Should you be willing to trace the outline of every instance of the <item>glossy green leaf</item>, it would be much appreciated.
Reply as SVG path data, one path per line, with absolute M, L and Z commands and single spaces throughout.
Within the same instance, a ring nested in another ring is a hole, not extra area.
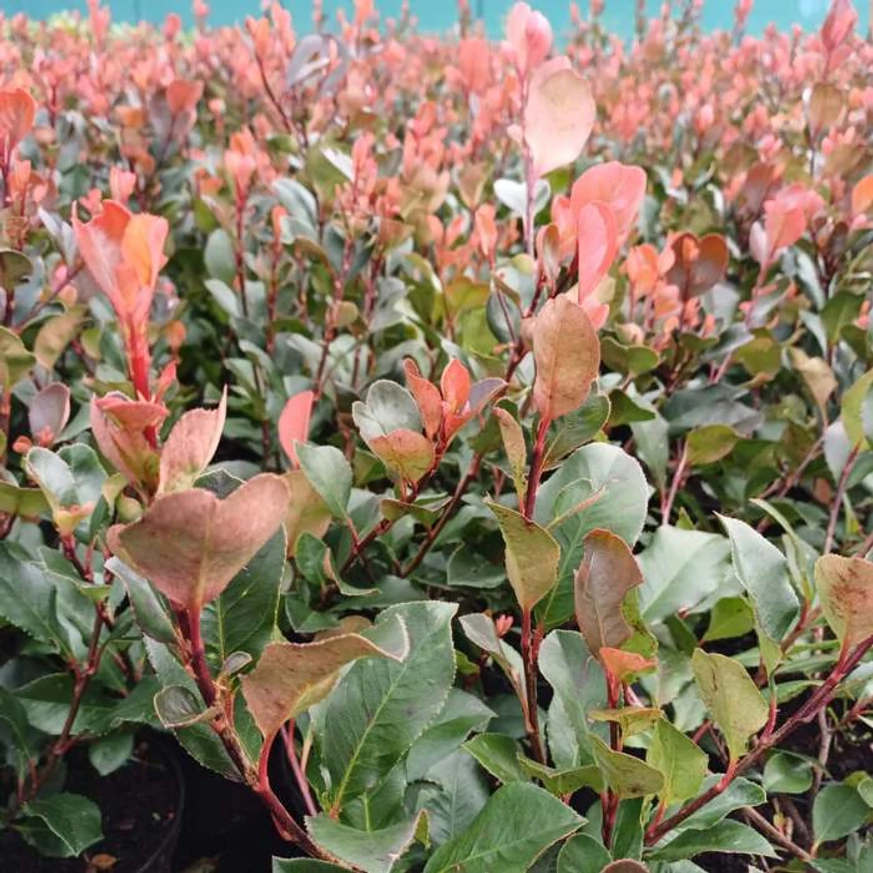
M 102 839 L 101 818 L 100 810 L 94 802 L 87 798 L 73 793 L 60 793 L 30 802 L 23 809 L 23 820 L 16 827 L 27 842 L 36 847 L 42 854 L 60 858 L 71 858 L 79 856 L 90 846 Z
M 513 871 L 524 871 L 553 844 L 576 831 L 585 822 L 582 818 L 546 791 L 531 784 L 514 783 L 497 790 L 466 831 L 442 846 L 432 855 L 425 867 L 425 873 L 451 873 L 460 869 L 467 873 L 492 873 L 496 870 Z
M 475 758 L 488 772 L 502 783 L 523 782 L 530 780 L 519 762 L 520 747 L 516 740 L 503 734 L 486 733 L 475 736 L 463 745 L 463 749 Z
M 444 706 L 454 679 L 455 665 L 450 624 L 456 605 L 436 602 L 421 602 L 390 608 L 379 615 L 375 627 L 398 616 L 408 630 L 410 647 L 409 656 L 401 663 L 383 659 L 368 659 L 352 666 L 326 701 L 315 712 L 315 733 L 323 761 L 331 780 L 329 794 L 331 808 L 338 810 L 355 798 L 375 790 L 391 768 L 401 760 Z
M 763 631 L 770 639 L 778 643 L 784 639 L 799 614 L 800 602 L 790 580 L 787 560 L 780 550 L 745 522 L 719 515 L 720 520 L 730 539 L 733 565 L 738 578 L 751 599 L 756 616 Z
M 653 858 L 662 861 L 676 861 L 694 857 L 705 852 L 715 852 L 727 854 L 759 855 L 770 858 L 779 857 L 768 840 L 752 828 L 740 822 L 726 819 L 715 824 L 705 830 L 686 830 L 668 841 L 663 841 L 655 847 L 652 853 Z
M 561 849 L 558 857 L 556 873 L 600 873 L 611 861 L 611 856 L 601 843 L 588 834 L 577 834 L 567 841 Z
M 699 746 L 665 719 L 661 719 L 655 725 L 646 758 L 646 762 L 664 775 L 664 785 L 659 797 L 666 805 L 691 799 L 698 793 L 707 773 L 708 763 L 708 756 Z
M 858 829 L 867 821 L 869 814 L 869 807 L 856 789 L 844 784 L 831 784 L 823 787 L 815 797 L 812 814 L 812 827 L 816 843 L 823 843 L 843 838 Z
M 633 755 L 612 750 L 600 737 L 591 735 L 591 746 L 595 761 L 602 771 L 605 783 L 613 790 L 620 799 L 630 799 L 653 794 L 659 794 L 664 790 L 665 779 L 663 774 Z
M 327 850 L 329 854 L 367 873 L 389 873 L 396 868 L 404 853 L 415 839 L 427 843 L 427 815 L 422 813 L 415 819 L 378 830 L 361 831 L 341 823 L 324 814 L 306 818 L 306 827 L 316 844 Z
M 340 519 L 346 517 L 353 477 L 351 467 L 342 452 L 331 446 L 312 446 L 297 442 L 297 454 L 302 469 L 308 481 L 325 503 L 335 518 Z

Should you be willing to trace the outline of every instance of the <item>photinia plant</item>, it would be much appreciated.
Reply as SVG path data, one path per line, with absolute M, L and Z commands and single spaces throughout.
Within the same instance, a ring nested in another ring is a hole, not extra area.
M 126 765 L 144 731 L 171 733 L 196 761 L 253 792 L 287 846 L 274 871 L 695 873 L 720 854 L 721 869 L 867 871 L 873 857 L 869 755 L 873 626 L 873 357 L 869 296 L 873 254 L 872 45 L 854 34 L 857 16 L 848 0 L 836 0 L 820 32 L 744 34 L 752 3 L 737 2 L 734 33 L 702 33 L 693 1 L 647 22 L 640 3 L 636 41 L 625 45 L 605 31 L 597 2 L 557 55 L 549 20 L 522 2 L 509 10 L 504 43 L 488 41 L 463 13 L 460 39 L 418 35 L 408 15 L 380 24 L 374 4 L 359 0 L 331 34 L 318 5 L 312 34 L 300 35 L 279 3 L 241 29 L 210 29 L 205 4 L 195 3 L 196 33 L 186 36 L 177 17 L 122 31 L 95 2 L 88 22 L 4 20 L 0 85 L 0 462 L 0 729 L 3 847 L 99 863 L 102 810 L 68 776 L 79 765 L 106 775 Z

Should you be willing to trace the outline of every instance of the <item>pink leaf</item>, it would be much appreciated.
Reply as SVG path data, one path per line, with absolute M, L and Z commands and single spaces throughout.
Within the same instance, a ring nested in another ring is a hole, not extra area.
M 578 243 L 578 300 L 581 305 L 596 289 L 609 270 L 618 252 L 618 240 L 616 220 L 611 209 L 601 201 L 584 205 L 577 217 Z
M 42 389 L 32 400 L 28 411 L 31 434 L 36 444 L 46 446 L 51 445 L 66 425 L 70 415 L 70 391 L 67 386 L 59 382 L 55 382 Z
M 278 421 L 278 432 L 280 444 L 295 468 L 299 465 L 294 442 L 304 442 L 308 440 L 311 415 L 314 398 L 314 391 L 307 390 L 297 394 L 289 399 L 285 405 Z
M 414 398 L 418 407 L 427 437 L 432 440 L 439 431 L 443 416 L 442 407 L 442 400 L 439 389 L 422 376 L 415 362 L 411 359 L 407 359 L 404 363 L 407 387 Z
M 626 240 L 632 229 L 645 195 L 646 187 L 646 174 L 640 167 L 624 165 L 618 162 L 610 162 L 591 167 L 574 183 L 571 193 L 571 201 L 573 210 L 577 215 L 585 205 L 599 201 L 608 205 L 612 211 L 615 219 L 619 244 Z
M 557 58 L 542 65 L 531 79 L 527 103 L 524 110 L 525 138 L 532 156 L 534 177 L 538 178 L 557 168 L 575 161 L 588 141 L 596 116 L 596 107 L 588 84 L 570 67 L 567 58 Z

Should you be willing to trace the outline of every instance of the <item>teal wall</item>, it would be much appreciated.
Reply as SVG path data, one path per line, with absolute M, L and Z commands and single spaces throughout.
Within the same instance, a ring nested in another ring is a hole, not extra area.
M 818 27 L 827 11 L 829 0 L 756 0 L 750 22 L 750 31 L 759 32 L 771 21 L 784 28 L 799 22 L 806 30 Z M 116 20 L 137 20 L 143 17 L 159 22 L 169 12 L 177 12 L 190 19 L 191 0 L 107 0 Z M 412 9 L 419 18 L 421 30 L 444 31 L 452 27 L 456 19 L 456 0 L 411 0 Z M 23 10 L 33 17 L 43 17 L 66 8 L 86 10 L 85 0 L 3 0 L 0 8 L 7 14 Z M 208 0 L 212 11 L 210 19 L 213 24 L 232 24 L 259 10 L 259 0 Z M 633 24 L 634 0 L 606 0 L 605 21 L 611 29 L 626 36 L 630 35 Z M 704 0 L 704 23 L 710 29 L 730 29 L 734 0 Z M 490 34 L 500 36 L 502 29 L 502 20 L 512 0 L 471 0 L 472 9 L 482 9 Z M 558 31 L 569 26 L 569 0 L 530 0 L 532 5 L 546 13 Z M 311 13 L 311 0 L 284 0 L 284 5 L 290 9 L 301 31 L 307 29 Z M 385 17 L 397 14 L 402 0 L 377 0 L 377 7 Z M 352 8 L 352 0 L 323 0 L 328 15 L 340 8 Z M 866 28 L 868 0 L 856 0 L 856 6 L 861 6 L 861 26 Z M 650 14 L 655 15 L 660 8 L 662 0 L 647 0 Z M 587 9 L 588 0 L 581 0 L 579 8 Z

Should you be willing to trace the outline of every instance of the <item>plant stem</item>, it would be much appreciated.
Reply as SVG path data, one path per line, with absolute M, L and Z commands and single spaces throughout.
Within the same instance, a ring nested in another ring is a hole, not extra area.
M 309 784 L 298 758 L 295 742 L 295 723 L 292 719 L 287 725 L 282 728 L 282 736 L 288 761 L 309 815 L 314 816 L 318 814 L 318 809 L 313 799 Z
M 730 765 L 723 777 L 708 790 L 684 806 L 672 816 L 659 824 L 648 829 L 645 841 L 648 846 L 653 845 L 728 788 L 734 779 L 752 767 L 770 749 L 782 743 L 785 738 L 803 724 L 811 720 L 831 699 L 838 684 L 854 670 L 873 645 L 873 635 L 857 645 L 850 653 L 843 655 L 827 678 L 803 705 L 787 719 L 780 729 L 761 739 L 754 750 L 738 761 Z
M 855 446 L 850 452 L 840 476 L 832 505 L 822 553 L 827 554 L 831 552 L 843 499 L 847 488 L 849 478 L 860 451 L 860 446 Z
M 545 457 L 545 442 L 550 422 L 548 418 L 542 417 L 539 423 L 533 448 L 530 471 L 524 505 L 524 515 L 526 519 L 532 520 L 535 508 L 538 488 L 542 476 Z
M 796 844 L 753 808 L 749 807 L 743 810 L 743 814 L 751 825 L 765 835 L 772 841 L 786 850 L 802 861 L 807 863 L 812 860 L 812 856 Z
M 410 575 L 421 563 L 448 522 L 470 484 L 478 474 L 483 458 L 483 454 L 477 454 L 472 459 L 467 471 L 459 482 L 451 499 L 437 522 L 429 531 L 418 551 L 408 564 L 401 569 L 400 576 L 404 578 Z
M 669 491 L 662 503 L 661 512 L 663 525 L 668 525 L 672 511 L 679 488 L 684 480 L 685 474 L 688 463 L 688 449 L 686 443 L 683 448 L 678 464 L 673 477 Z
M 538 656 L 538 645 L 532 630 L 532 615 L 530 609 L 522 609 L 521 647 L 525 678 L 525 702 L 526 706 L 525 719 L 526 730 L 535 760 L 545 765 L 545 755 L 539 731 L 537 692 L 538 676 L 537 660 Z

